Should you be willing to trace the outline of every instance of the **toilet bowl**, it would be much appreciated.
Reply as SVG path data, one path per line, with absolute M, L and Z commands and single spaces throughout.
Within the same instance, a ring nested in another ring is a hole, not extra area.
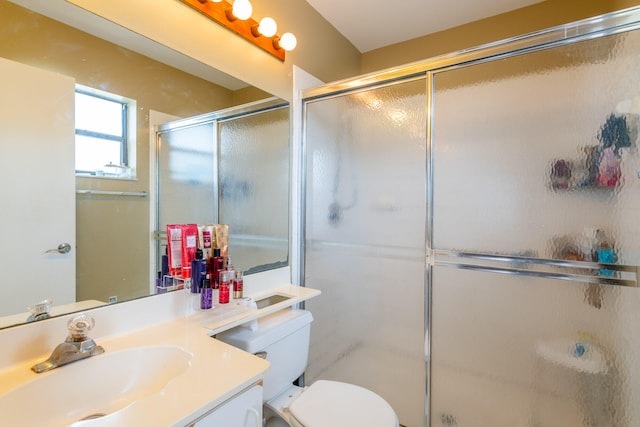
M 368 389 L 352 384 L 336 381 L 319 380 L 307 387 L 297 387 L 292 383 L 304 373 L 307 364 L 311 322 L 313 318 L 309 311 L 288 308 L 259 319 L 257 327 L 252 328 L 238 327 L 216 335 L 217 339 L 252 353 L 264 352 L 271 365 L 263 381 L 264 414 L 266 422 L 265 427 L 399 427 L 398 419 L 390 405 L 381 397 Z

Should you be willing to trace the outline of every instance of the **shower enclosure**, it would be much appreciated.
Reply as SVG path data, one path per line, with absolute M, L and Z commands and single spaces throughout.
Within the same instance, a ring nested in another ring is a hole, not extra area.
M 636 368 L 640 362 L 640 300 L 637 277 L 640 260 L 640 156 L 637 149 L 640 124 L 640 8 L 634 8 L 410 66 L 306 91 L 303 95 L 303 285 L 323 290 L 322 296 L 307 303 L 314 316 L 307 380 L 326 379 L 342 380 L 370 388 L 389 401 L 406 427 L 543 427 L 567 426 L 628 427 L 640 425 L 640 376 Z
M 426 178 L 426 88 L 424 78 L 408 78 L 389 84 L 383 84 L 308 102 L 306 106 L 305 145 L 305 227 L 304 278 L 305 286 L 322 289 L 322 297 L 309 301 L 306 306 L 314 315 L 309 365 L 305 380 L 312 381 L 319 378 L 342 380 L 363 386 L 378 393 L 399 412 L 408 416 L 411 421 L 400 421 L 407 425 L 422 425 L 424 397 L 424 315 Z

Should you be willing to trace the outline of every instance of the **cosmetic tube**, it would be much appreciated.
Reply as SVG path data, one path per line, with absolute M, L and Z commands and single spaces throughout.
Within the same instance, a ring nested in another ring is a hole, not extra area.
M 174 224 L 167 224 L 168 254 L 168 259 L 169 275 L 173 277 L 182 275 L 182 229 L 180 225 Z

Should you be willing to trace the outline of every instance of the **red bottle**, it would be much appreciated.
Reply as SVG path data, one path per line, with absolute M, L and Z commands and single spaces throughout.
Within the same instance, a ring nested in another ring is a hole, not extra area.
M 210 273 L 213 278 L 213 288 L 217 288 L 219 283 L 219 271 L 225 269 L 226 267 L 224 264 L 224 258 L 220 256 L 220 248 L 214 248 L 213 255 L 210 260 Z
M 234 299 L 239 299 L 243 298 L 243 274 L 241 271 L 237 271 L 236 270 L 235 275 L 234 296 L 233 294 Z
M 220 271 L 219 280 L 219 304 L 228 304 L 230 297 L 230 289 L 229 272 L 225 270 Z

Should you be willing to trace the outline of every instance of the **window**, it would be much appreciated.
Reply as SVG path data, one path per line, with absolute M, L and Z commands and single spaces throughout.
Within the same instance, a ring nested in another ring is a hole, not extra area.
M 127 178 L 132 178 L 131 147 L 136 145 L 131 143 L 129 135 L 136 133 L 128 131 L 135 128 L 132 124 L 131 115 L 135 113 L 135 102 L 131 100 L 115 95 L 77 85 L 75 97 L 75 165 L 76 175 L 116 177 Z

